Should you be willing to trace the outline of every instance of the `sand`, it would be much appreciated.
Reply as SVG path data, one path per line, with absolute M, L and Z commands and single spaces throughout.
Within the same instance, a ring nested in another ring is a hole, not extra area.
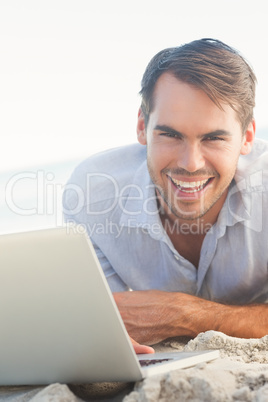
M 109 383 L 97 384 L 89 384 L 68 386 L 64 384 L 52 384 L 47 387 L 0 387 L 0 401 L 45 402 L 61 402 L 104 401 L 143 402 L 167 401 L 216 402 L 241 401 L 268 402 L 268 335 L 260 339 L 243 339 L 231 337 L 217 331 L 208 331 L 198 335 L 195 339 L 179 338 L 169 340 L 154 347 L 158 351 L 220 349 L 220 358 L 208 363 L 201 363 L 191 368 L 180 370 L 176 370 L 166 374 L 154 376 L 135 384 L 134 389 L 132 384 L 113 384 Z
M 268 336 L 258 339 L 243 339 L 226 336 L 225 334 L 214 331 L 210 331 L 200 334 L 194 339 L 185 344 L 180 341 L 173 340 L 165 343 L 165 348 L 191 351 L 195 350 L 214 349 L 219 349 L 221 357 L 213 362 L 200 364 L 192 368 L 181 370 L 177 370 L 164 375 L 155 376 L 136 384 L 134 391 L 124 398 L 124 402 L 151 401 L 178 401 L 182 402 L 187 401 L 195 402 L 208 401 L 255 401 L 261 402 L 268 401 Z

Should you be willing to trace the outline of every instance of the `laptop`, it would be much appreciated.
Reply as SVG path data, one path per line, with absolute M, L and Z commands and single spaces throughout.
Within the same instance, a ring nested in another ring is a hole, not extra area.
M 217 358 L 220 354 L 216 350 L 193 352 L 157 353 L 152 355 L 136 355 L 92 245 L 86 233 L 78 227 L 67 227 L 40 230 L 22 233 L 0 235 L 0 319 L 1 326 L 0 339 L 0 385 L 24 385 L 47 384 L 56 382 L 69 383 L 114 382 L 132 382 L 140 380 L 148 376 L 169 371 L 175 369 L 188 367 Z

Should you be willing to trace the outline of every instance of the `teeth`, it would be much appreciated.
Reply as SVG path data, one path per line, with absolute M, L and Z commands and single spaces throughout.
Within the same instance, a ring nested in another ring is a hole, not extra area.
M 186 188 L 191 188 L 203 186 L 208 180 L 209 179 L 206 179 L 202 181 L 191 182 L 187 182 L 176 180 L 172 178 L 172 181 L 178 186 Z
M 176 186 L 180 188 L 181 191 L 190 192 L 196 192 L 201 190 L 208 181 L 210 179 L 206 179 L 202 181 L 188 182 L 178 180 L 171 178 L 171 179 Z

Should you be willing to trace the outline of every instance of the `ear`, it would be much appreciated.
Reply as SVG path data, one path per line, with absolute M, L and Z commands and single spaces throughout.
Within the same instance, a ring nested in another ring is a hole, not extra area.
M 241 152 L 240 150 L 241 155 L 246 155 L 250 153 L 252 148 L 255 136 L 256 126 L 254 118 L 250 123 L 243 137 L 242 141 Z
M 147 144 L 146 130 L 145 125 L 145 121 L 143 112 L 142 111 L 140 107 L 138 113 L 137 130 L 137 138 L 140 144 L 145 145 Z

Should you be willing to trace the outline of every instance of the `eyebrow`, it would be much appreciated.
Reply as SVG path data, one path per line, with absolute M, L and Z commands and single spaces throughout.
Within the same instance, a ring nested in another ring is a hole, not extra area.
M 156 125 L 154 128 L 155 131 L 161 131 L 175 135 L 179 137 L 184 137 L 186 136 L 182 133 L 166 125 Z M 214 131 L 199 135 L 198 137 L 203 138 L 208 138 L 214 136 L 230 136 L 232 135 L 229 131 L 220 129 L 216 130 L 214 130 Z

